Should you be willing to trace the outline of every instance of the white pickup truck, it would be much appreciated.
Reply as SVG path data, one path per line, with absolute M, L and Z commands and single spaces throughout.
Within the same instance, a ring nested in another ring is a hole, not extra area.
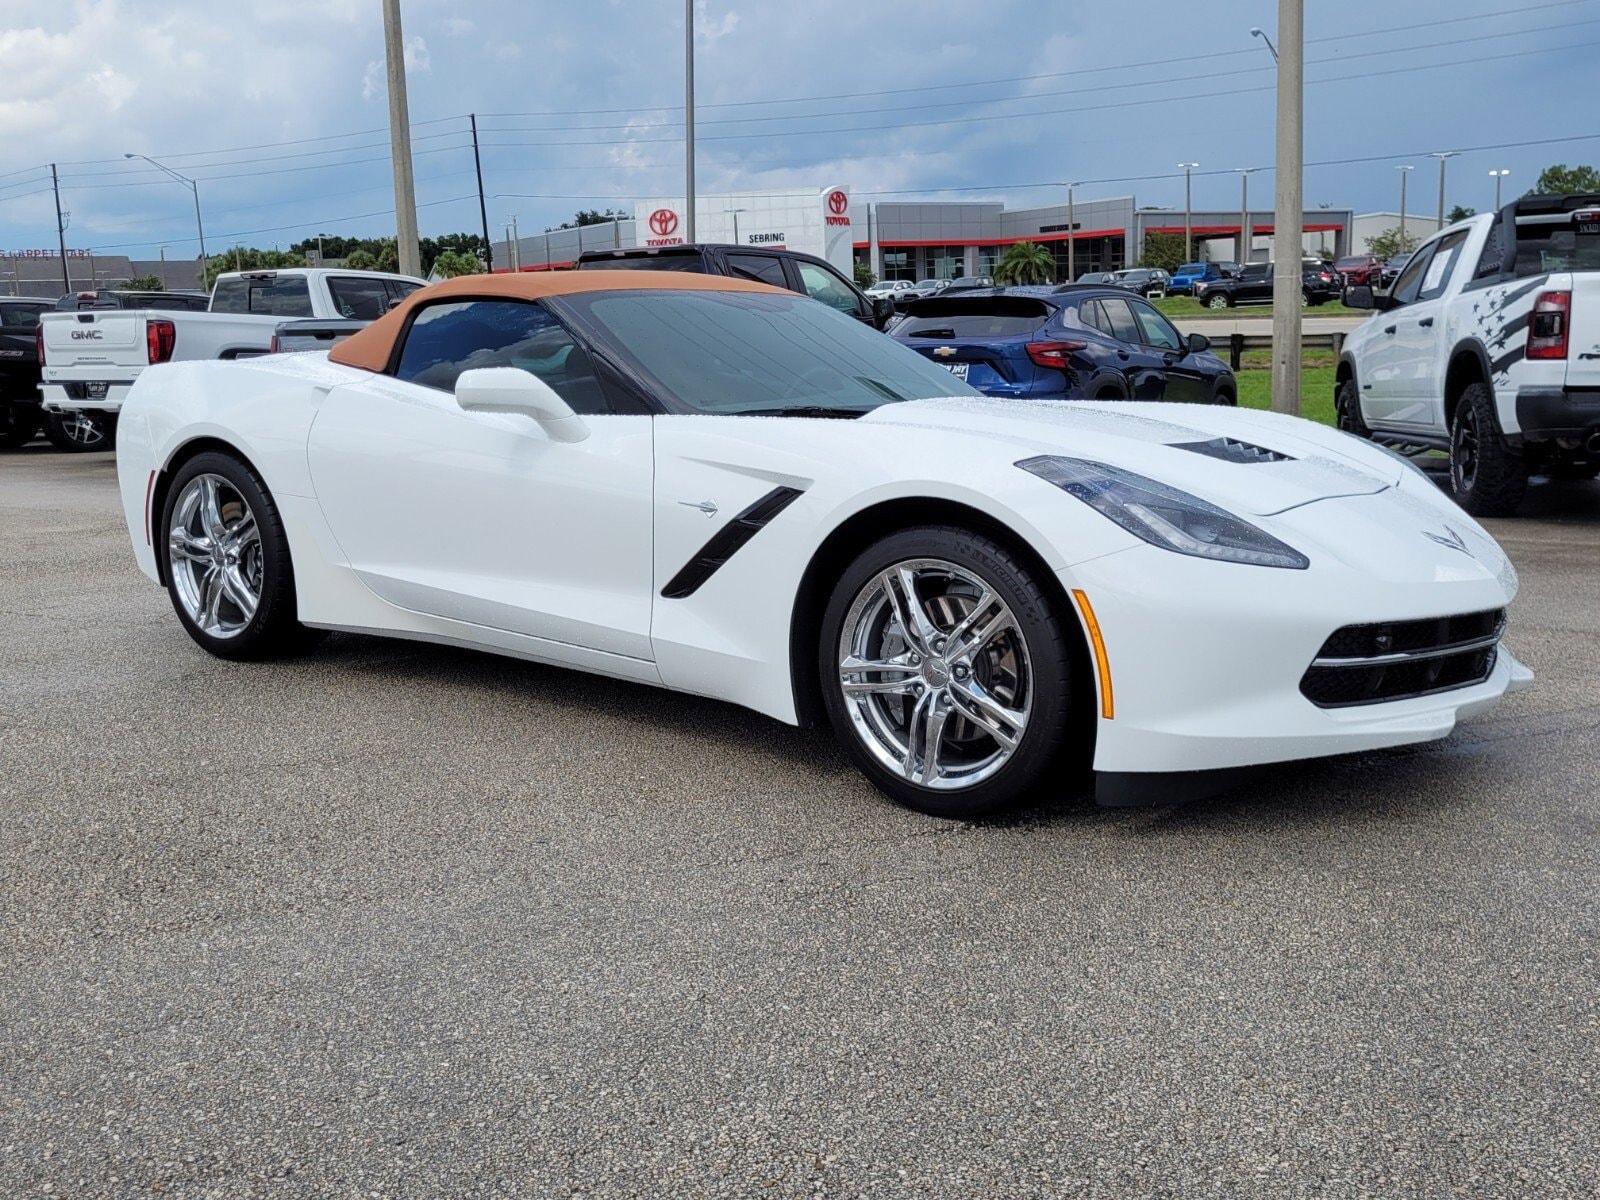
M 1442 450 L 1449 453 L 1452 494 L 1472 515 L 1509 515 L 1523 499 L 1530 476 L 1589 478 L 1600 472 L 1600 195 L 1533 195 L 1439 231 L 1410 258 L 1388 295 L 1353 286 L 1345 292 L 1346 305 L 1379 310 L 1346 338 L 1336 372 L 1336 407 L 1339 427 L 1403 451 Z
M 252 356 L 271 352 L 274 332 L 282 322 L 299 318 L 371 320 L 426 283 L 417 278 L 373 272 L 326 269 L 284 269 L 227 273 L 218 277 L 206 312 L 134 310 L 107 308 L 45 313 L 40 319 L 41 403 L 55 443 L 85 450 L 107 449 L 113 444 L 116 418 L 135 379 L 146 366 L 167 362 Z

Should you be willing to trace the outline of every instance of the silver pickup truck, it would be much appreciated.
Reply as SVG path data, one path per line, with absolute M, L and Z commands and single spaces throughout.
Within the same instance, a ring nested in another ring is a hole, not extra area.
M 370 321 L 425 283 L 418 278 L 374 272 L 308 268 L 236 272 L 218 277 L 206 312 L 106 308 L 46 313 L 40 318 L 41 403 L 53 442 L 81 450 L 107 449 L 113 444 L 116 419 L 129 388 L 146 367 L 169 362 L 247 357 L 273 352 L 277 328 L 287 321 L 304 318 Z

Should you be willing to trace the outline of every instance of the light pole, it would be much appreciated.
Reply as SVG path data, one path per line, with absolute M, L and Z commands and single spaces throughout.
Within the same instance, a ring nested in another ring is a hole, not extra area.
M 1297 416 L 1300 412 L 1302 336 L 1303 270 L 1302 266 L 1304 59 L 1303 38 L 1304 0 L 1279 0 L 1277 60 L 1274 242 L 1272 410 Z
M 747 210 L 743 208 L 730 208 L 723 211 L 732 215 L 733 221 L 733 244 L 739 245 L 738 218 L 738 214 Z
M 1253 225 L 1250 219 L 1248 196 L 1248 175 L 1262 168 L 1236 168 L 1233 170 L 1241 175 L 1241 219 L 1239 249 L 1239 260 L 1241 267 L 1248 264 L 1253 237 Z
M 161 277 L 163 290 L 168 289 L 168 281 L 166 263 L 166 245 L 159 246 L 159 253 L 161 264 Z
M 173 178 L 188 186 L 193 193 L 200 254 L 202 262 L 201 273 L 203 282 L 207 257 L 206 252 L 197 183 L 193 179 L 186 177 L 143 154 L 125 153 L 126 159 L 140 159 L 149 163 Z
M 1196 162 L 1185 162 L 1176 164 L 1185 171 L 1185 244 L 1183 252 L 1184 262 L 1190 261 L 1192 242 L 1191 172 L 1200 165 Z
M 1510 173 L 1509 169 L 1494 169 L 1489 171 L 1489 175 L 1495 179 L 1495 208 L 1497 212 L 1501 206 L 1501 187 L 1503 178 Z
M 695 106 L 694 65 L 694 0 L 685 0 L 685 147 L 686 215 L 685 228 L 686 242 L 693 243 L 697 240 L 695 214 L 696 205 L 694 112 Z
M 1446 164 L 1448 158 L 1456 156 L 1459 152 L 1430 152 L 1428 156 L 1438 159 L 1440 168 L 1437 218 L 1438 228 L 1444 228 Z
M 1075 188 L 1080 185 L 1076 182 L 1067 182 L 1068 196 L 1068 269 L 1069 283 L 1076 282 L 1075 257 L 1076 225 L 1075 216 Z
M 1404 255 L 1407 251 L 1406 227 L 1407 185 L 1409 173 L 1415 169 L 1413 165 L 1400 165 L 1395 168 L 1401 173 L 1400 214 L 1398 254 Z
M 1257 27 L 1252 27 L 1250 31 L 1251 35 L 1255 37 L 1260 37 L 1265 43 L 1275 62 L 1278 63 L 1278 52 L 1271 39 L 1263 30 Z

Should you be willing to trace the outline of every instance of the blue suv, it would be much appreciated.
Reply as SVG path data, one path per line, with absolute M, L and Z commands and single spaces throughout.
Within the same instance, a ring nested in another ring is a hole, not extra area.
M 1196 282 L 1214 281 L 1223 278 L 1224 274 L 1216 263 L 1190 263 L 1179 266 L 1172 274 L 1167 286 L 1167 293 L 1172 294 L 1192 294 Z
M 1154 306 L 1118 287 L 1101 285 L 1065 285 L 1059 288 L 1037 287 L 998 288 L 913 301 L 903 319 L 889 328 L 890 335 L 989 395 L 1031 399 L 1123 399 L 1235 404 L 1237 396 L 1236 378 L 1226 364 L 1208 352 L 1210 341 L 1199 333 L 1185 337 Z

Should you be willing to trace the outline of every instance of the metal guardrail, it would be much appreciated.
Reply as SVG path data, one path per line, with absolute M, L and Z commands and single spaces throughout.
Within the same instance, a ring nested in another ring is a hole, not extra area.
M 1242 354 L 1247 350 L 1272 350 L 1274 340 L 1270 334 L 1244 334 L 1235 332 L 1228 335 L 1229 343 L 1229 359 L 1232 370 L 1241 370 Z M 1336 359 L 1341 352 L 1346 333 L 1336 332 L 1302 334 L 1302 349 L 1330 349 Z

